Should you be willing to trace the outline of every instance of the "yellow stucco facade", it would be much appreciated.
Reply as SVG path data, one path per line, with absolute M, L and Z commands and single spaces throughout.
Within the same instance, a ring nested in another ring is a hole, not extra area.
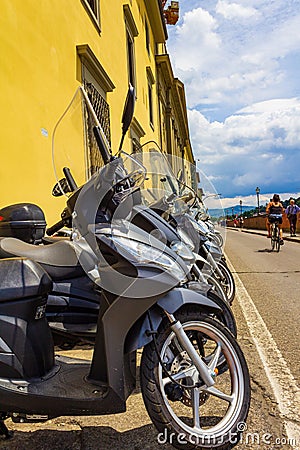
M 1 127 L 1 155 L 0 176 L 1 206 L 22 202 L 35 203 L 44 208 L 48 225 L 58 220 L 65 200 L 52 197 L 51 191 L 55 181 L 52 165 L 51 140 L 54 126 L 80 84 L 84 82 L 93 83 L 109 107 L 110 124 L 109 128 L 112 150 L 116 151 L 120 140 L 122 111 L 129 81 L 136 85 L 136 105 L 133 123 L 124 143 L 124 149 L 131 152 L 134 139 L 142 143 L 151 139 L 163 143 L 157 76 L 157 56 L 167 37 L 165 25 L 159 0 L 53 0 L 34 1 L 30 0 L 1 0 L 0 29 L 0 43 L 1 65 L 0 73 L 1 99 L 0 113 Z M 186 153 L 192 161 L 191 151 L 187 149 Z M 188 135 L 184 145 L 189 146 Z M 181 115 L 178 120 L 188 120 Z M 153 101 L 150 109 L 149 98 Z

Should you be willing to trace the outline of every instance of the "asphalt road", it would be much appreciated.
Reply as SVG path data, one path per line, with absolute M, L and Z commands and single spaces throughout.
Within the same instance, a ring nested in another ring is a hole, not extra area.
M 226 238 L 225 251 L 236 280 L 237 292 L 234 306 L 240 327 L 240 331 L 244 329 L 250 336 L 249 342 L 258 354 L 254 361 L 249 354 L 249 346 L 245 341 L 243 349 L 248 358 L 248 363 L 252 379 L 252 390 L 256 384 L 261 390 L 262 398 L 268 396 L 276 405 L 276 416 L 280 419 L 283 426 L 282 433 L 286 433 L 291 442 L 297 441 L 293 448 L 299 448 L 300 442 L 300 395 L 299 382 L 300 378 L 299 323 L 300 314 L 299 305 L 300 301 L 299 296 L 300 280 L 299 271 L 300 244 L 295 242 L 286 242 L 279 253 L 271 252 L 269 239 L 260 235 L 244 233 L 239 230 L 228 230 Z M 257 425 L 260 435 L 264 432 L 266 424 Z M 243 339 L 240 333 L 238 338 Z
M 269 253 L 269 241 L 264 237 L 228 230 L 225 250 L 236 280 L 237 294 L 233 306 L 238 326 L 238 339 L 247 359 L 251 378 L 252 401 L 246 428 L 242 440 L 235 448 L 239 450 L 284 450 L 299 449 L 300 439 L 295 445 L 294 438 L 298 439 L 300 421 L 299 374 L 299 303 L 298 296 L 300 284 L 299 268 L 300 245 L 296 243 L 286 243 L 279 254 Z M 42 450 L 46 449 L 75 450 L 155 450 L 171 450 L 170 445 L 157 444 L 157 433 L 146 412 L 138 386 L 133 395 L 129 398 L 126 413 L 116 415 L 89 417 L 63 417 L 39 424 L 17 424 L 7 421 L 10 428 L 15 430 L 14 440 L 4 442 L 0 440 L 0 450 Z M 74 351 L 73 356 L 88 358 L 91 354 L 91 350 L 83 350 Z
M 239 277 L 255 304 L 260 314 L 277 344 L 299 386 L 300 384 L 300 308 L 300 245 L 293 242 L 285 242 L 279 253 L 270 251 L 270 240 L 263 236 L 255 235 L 233 230 L 228 230 L 226 240 L 225 251 Z

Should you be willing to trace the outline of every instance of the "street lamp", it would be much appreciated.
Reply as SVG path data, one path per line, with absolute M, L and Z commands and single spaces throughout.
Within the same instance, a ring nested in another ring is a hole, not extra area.
M 257 202 L 258 208 L 258 215 L 260 215 L 260 205 L 259 200 L 260 188 L 258 187 L 256 187 Z

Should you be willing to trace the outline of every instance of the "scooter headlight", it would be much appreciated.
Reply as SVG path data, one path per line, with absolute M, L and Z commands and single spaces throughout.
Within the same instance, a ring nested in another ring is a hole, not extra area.
M 192 260 L 194 263 L 195 258 L 193 253 L 189 247 L 183 242 L 179 241 L 173 241 L 170 246 L 171 249 L 180 256 L 183 260 L 191 262 Z
M 193 219 L 192 218 L 191 222 L 194 228 L 203 235 L 207 235 L 209 232 L 209 228 L 202 222 L 201 221 L 199 222 Z
M 192 240 L 188 235 L 182 228 L 178 227 L 176 230 L 177 233 L 183 242 L 193 251 L 195 248 L 195 246 Z
M 124 237 L 116 236 L 110 237 L 120 253 L 122 253 L 122 249 L 128 253 L 133 256 L 135 262 L 142 264 L 152 264 L 157 265 L 169 272 L 176 278 L 180 281 L 186 280 L 186 274 L 183 268 L 179 264 L 179 263 L 161 250 L 141 242 L 130 239 Z

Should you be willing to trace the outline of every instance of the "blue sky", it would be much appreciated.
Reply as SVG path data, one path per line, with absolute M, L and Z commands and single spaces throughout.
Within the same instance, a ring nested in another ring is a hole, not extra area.
M 260 186 L 262 203 L 273 193 L 280 193 L 283 199 L 289 198 L 290 194 L 300 196 L 300 0 L 180 0 L 180 19 L 176 26 L 168 26 L 168 50 L 171 56 L 174 74 L 184 82 L 186 92 L 191 141 L 198 166 L 213 184 L 217 193 L 222 193 L 224 207 L 229 206 L 240 199 L 246 204 L 256 204 L 255 187 Z

